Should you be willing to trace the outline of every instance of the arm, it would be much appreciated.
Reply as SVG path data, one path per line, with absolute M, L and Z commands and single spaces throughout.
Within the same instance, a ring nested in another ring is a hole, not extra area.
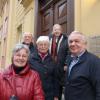
M 91 80 L 94 90 L 93 90 L 95 94 L 96 98 L 95 96 L 96 99 L 94 100 L 100 100 L 100 59 L 96 58 L 95 59 L 93 62 L 95 63 L 91 63 L 92 68 L 91 71 Z
M 34 82 L 34 99 L 32 100 L 45 100 L 44 95 L 44 93 L 42 87 L 41 81 L 38 74 L 36 73 L 35 79 Z

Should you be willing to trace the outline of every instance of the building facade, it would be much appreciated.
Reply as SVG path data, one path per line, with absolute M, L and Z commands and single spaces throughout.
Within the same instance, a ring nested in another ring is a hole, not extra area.
M 48 35 L 52 30 L 52 26 L 57 23 L 61 24 L 63 28 L 63 32 L 67 35 L 69 35 L 71 31 L 76 30 L 83 32 L 87 37 L 88 39 L 89 44 L 88 45 L 88 49 L 95 54 L 99 56 L 100 56 L 100 31 L 99 24 L 100 20 L 99 19 L 100 15 L 99 11 L 100 7 L 100 0 L 0 0 L 0 67 L 3 68 L 9 65 L 11 61 L 11 56 L 12 50 L 15 44 L 21 42 L 22 34 L 24 32 L 32 32 L 35 38 L 41 35 Z

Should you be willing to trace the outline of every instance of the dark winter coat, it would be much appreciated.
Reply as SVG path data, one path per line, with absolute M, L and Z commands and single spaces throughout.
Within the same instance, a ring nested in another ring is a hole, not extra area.
M 31 42 L 29 46 L 30 54 L 32 54 L 36 49 L 35 45 Z M 22 44 L 25 44 L 23 41 Z
M 0 100 L 45 100 L 44 98 L 44 94 L 43 92 L 41 83 L 38 73 L 30 69 L 29 66 L 26 66 L 26 68 L 18 74 L 15 74 L 14 70 L 12 66 L 9 67 L 9 68 L 2 73 L 0 75 Z
M 57 60 L 56 65 L 57 63 L 57 69 L 58 77 L 60 85 L 64 85 L 64 76 L 65 74 L 64 69 L 64 65 L 66 57 L 67 56 L 69 52 L 68 45 L 68 39 L 66 35 L 64 34 L 62 34 L 60 41 L 59 39 L 57 50 L 58 48 L 57 56 Z M 51 54 L 51 48 L 53 35 L 51 33 L 49 37 L 50 41 L 50 50 L 49 48 Z
M 56 66 L 53 61 L 50 55 L 49 54 L 44 58 L 46 59 L 42 60 L 38 53 L 39 52 L 36 52 L 32 54 L 30 58 L 30 61 L 29 61 L 32 66 L 32 69 L 36 70 L 39 74 L 41 78 L 43 87 L 45 94 L 46 100 L 54 100 L 54 96 L 58 97 L 56 96 L 58 96 L 57 83 L 55 69 Z
M 95 56 L 92 54 L 86 51 L 82 56 L 80 56 L 78 63 L 74 65 L 72 69 L 71 70 L 69 77 L 68 75 L 68 71 L 67 74 L 66 80 L 65 93 L 65 100 L 100 100 L 100 59 Z M 71 60 L 71 59 L 70 57 L 67 61 L 68 67 L 69 67 Z

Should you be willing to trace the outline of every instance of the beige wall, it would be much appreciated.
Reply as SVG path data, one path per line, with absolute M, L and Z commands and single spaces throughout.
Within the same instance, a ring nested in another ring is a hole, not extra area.
M 99 26 L 100 20 L 99 21 L 100 17 L 100 12 L 99 14 L 100 10 L 100 0 L 75 0 L 75 28 L 76 30 L 80 30 L 86 34 L 96 35 L 94 34 L 99 35 L 100 35 L 100 30 Z
M 75 0 L 75 30 L 78 30 L 84 33 L 88 38 L 88 43 L 89 41 L 88 48 L 89 50 L 97 55 L 100 55 L 100 51 L 99 53 L 100 49 L 100 24 L 99 26 L 100 22 L 100 0 Z
M 21 41 L 23 31 L 24 32 L 32 32 L 33 34 L 34 30 L 34 25 L 33 27 L 34 23 L 33 10 L 33 5 L 34 1 L 33 0 L 27 8 L 24 8 L 22 4 L 20 4 L 17 0 L 16 7 L 16 27 L 15 25 L 16 29 L 16 34 L 17 38 L 16 39 L 16 43 L 20 41 Z M 20 31 L 19 29 L 20 27 Z

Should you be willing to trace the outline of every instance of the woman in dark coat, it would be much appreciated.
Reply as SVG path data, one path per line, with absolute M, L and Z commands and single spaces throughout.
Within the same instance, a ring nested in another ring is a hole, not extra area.
M 45 93 L 45 99 L 48 100 L 58 100 L 58 89 L 56 75 L 56 70 L 55 72 L 56 66 L 53 61 L 51 57 L 48 52 L 49 46 L 49 37 L 47 36 L 40 36 L 37 40 L 36 42 L 37 46 L 37 52 L 35 52 L 31 55 L 30 60 L 31 61 L 29 61 L 32 66 L 32 69 L 36 69 L 34 70 L 38 71 L 39 74 L 42 81 L 43 88 Z
M 41 81 L 37 72 L 33 70 L 31 70 L 29 64 L 27 63 L 29 55 L 29 50 L 27 46 L 22 44 L 17 44 L 13 51 L 12 60 L 12 64 L 5 70 L 0 74 L 0 100 L 45 100 L 44 98 L 44 94 L 42 88 Z

